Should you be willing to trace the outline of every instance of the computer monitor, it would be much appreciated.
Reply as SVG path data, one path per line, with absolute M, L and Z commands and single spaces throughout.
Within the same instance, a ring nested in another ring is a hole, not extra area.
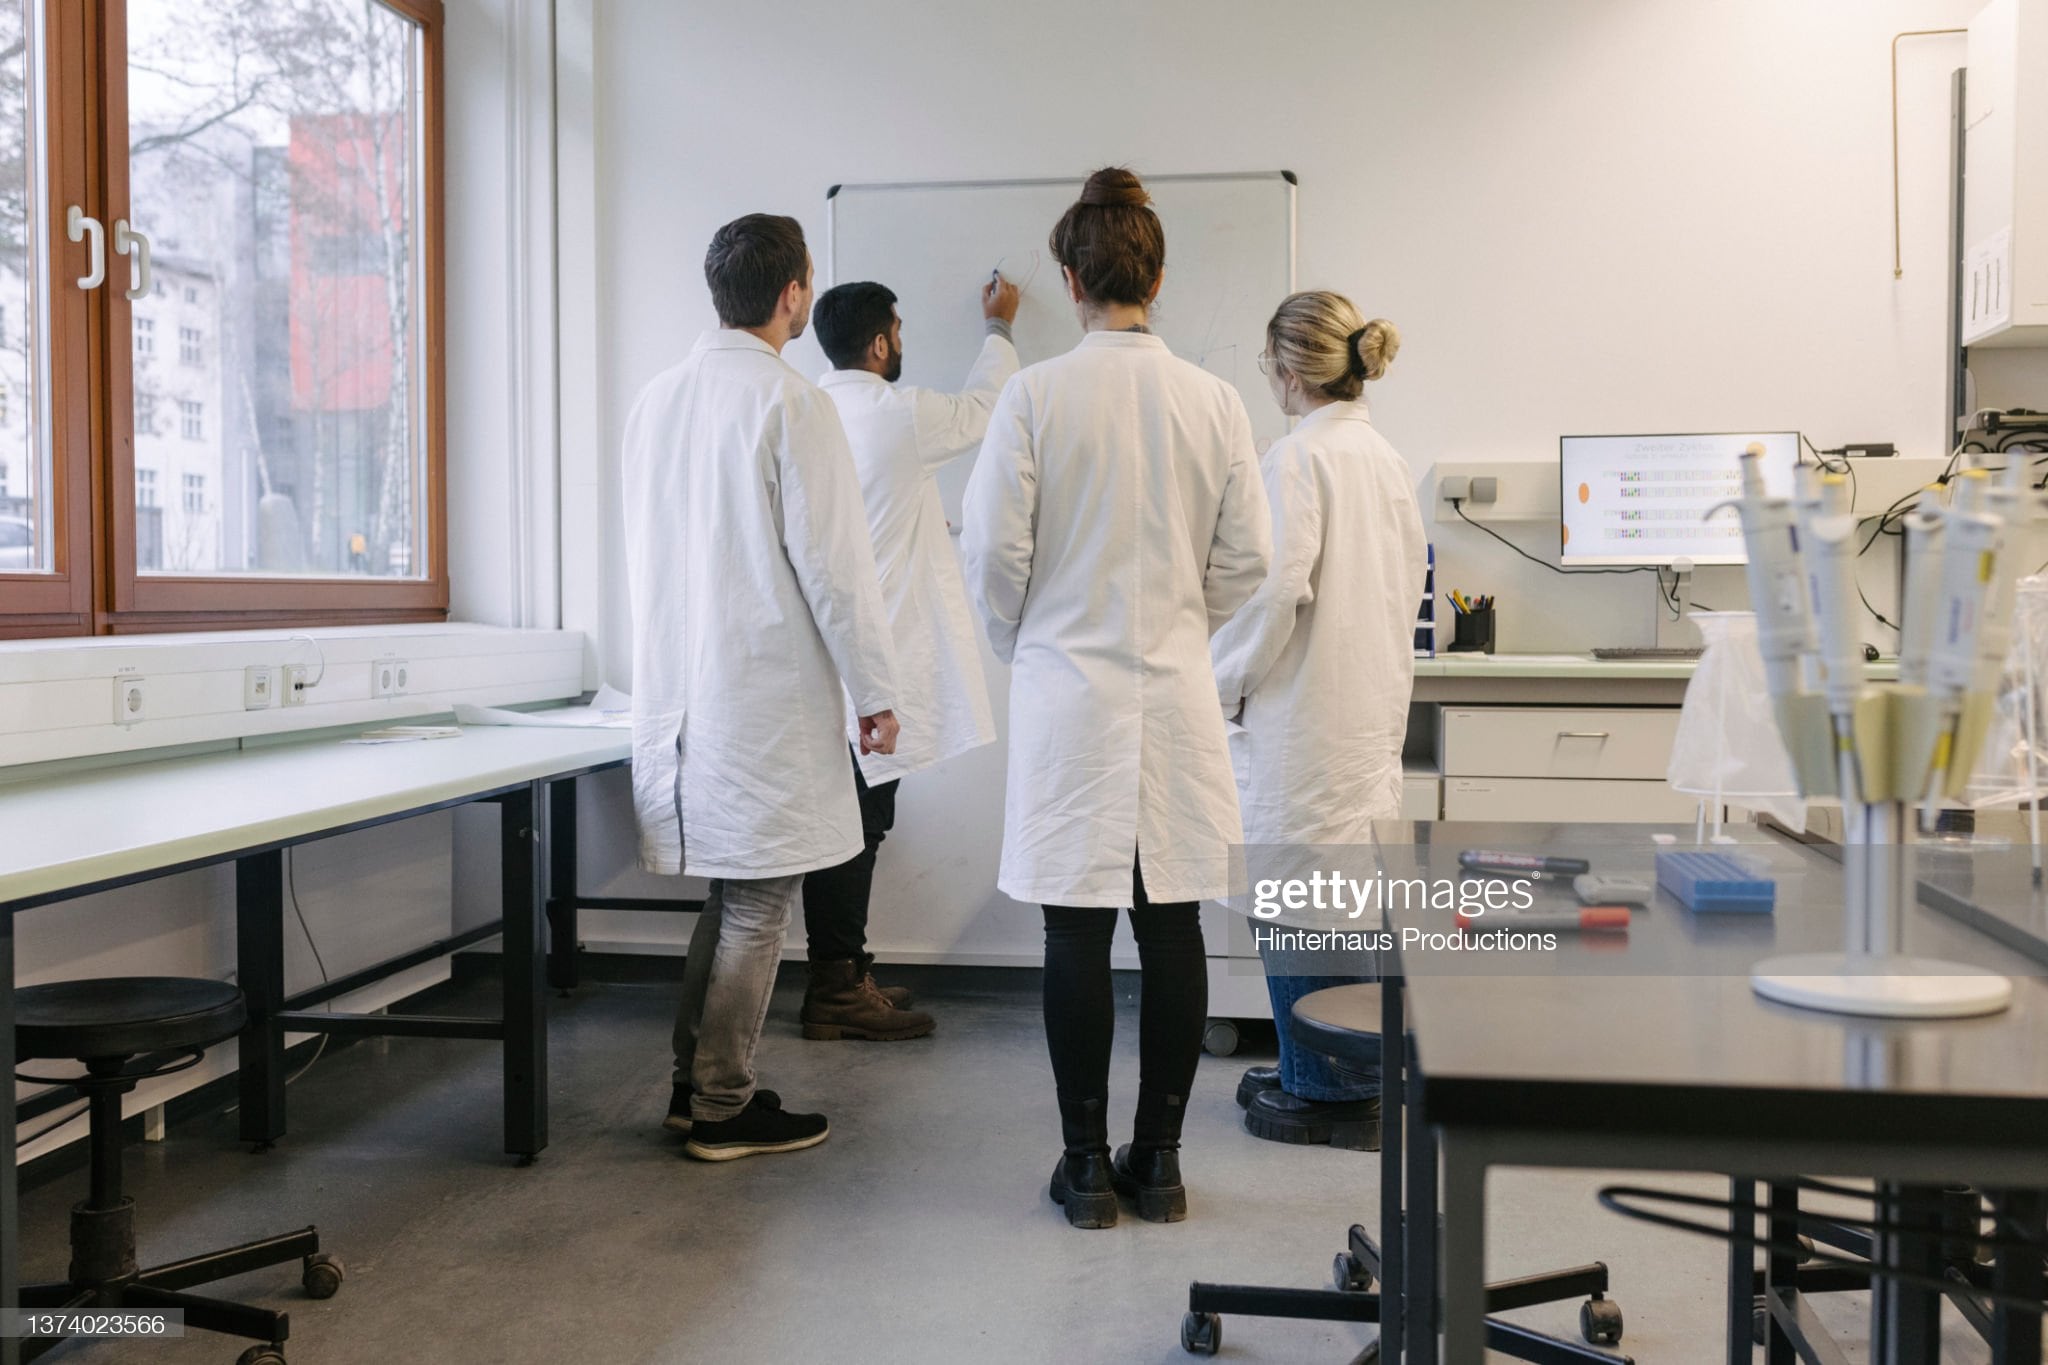
M 1751 444 L 1762 445 L 1766 488 L 1774 494 L 1792 495 L 1800 443 L 1798 432 L 1730 433 L 1562 437 L 1560 444 L 1561 513 L 1561 565 L 1669 566 L 1683 560 L 1698 565 L 1734 565 L 1746 562 L 1740 520 L 1731 510 L 1706 520 L 1708 510 L 1740 495 L 1740 458 Z

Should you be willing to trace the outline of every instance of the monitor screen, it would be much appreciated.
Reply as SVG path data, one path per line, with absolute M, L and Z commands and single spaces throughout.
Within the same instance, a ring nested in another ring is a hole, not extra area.
M 1670 565 L 1682 559 L 1701 565 L 1742 564 L 1746 559 L 1739 517 L 1731 510 L 1706 520 L 1708 510 L 1740 495 L 1740 457 L 1752 442 L 1763 445 L 1765 486 L 1773 494 L 1792 496 L 1799 453 L 1798 432 L 1561 437 L 1560 447 L 1562 565 Z

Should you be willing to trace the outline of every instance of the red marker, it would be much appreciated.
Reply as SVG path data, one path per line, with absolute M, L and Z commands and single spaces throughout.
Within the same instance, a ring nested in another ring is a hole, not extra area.
M 1600 906 L 1562 912 L 1507 913 L 1490 917 L 1460 912 L 1459 927 L 1469 932 L 1495 927 L 1519 930 L 1565 932 L 1626 932 L 1631 922 L 1631 912 L 1626 906 Z

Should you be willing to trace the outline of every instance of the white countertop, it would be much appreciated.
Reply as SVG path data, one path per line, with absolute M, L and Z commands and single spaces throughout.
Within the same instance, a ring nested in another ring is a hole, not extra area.
M 455 738 L 356 746 L 334 737 L 119 765 L 0 785 L 0 904 L 211 858 L 630 758 L 629 730 L 474 726 Z

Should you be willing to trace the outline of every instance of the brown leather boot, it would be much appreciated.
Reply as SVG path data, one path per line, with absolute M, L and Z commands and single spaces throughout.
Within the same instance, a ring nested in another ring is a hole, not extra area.
M 884 986 L 876 983 L 872 971 L 875 957 L 871 954 L 863 954 L 860 959 L 861 968 L 866 978 L 893 1007 L 899 1010 L 908 1010 L 913 1001 L 913 993 L 909 988 L 901 986 Z
M 879 1041 L 905 1040 L 926 1036 L 935 1030 L 935 1021 L 928 1013 L 896 1009 L 875 987 L 857 958 L 809 962 L 809 981 L 801 1012 L 802 1036 L 810 1040 L 857 1039 Z

